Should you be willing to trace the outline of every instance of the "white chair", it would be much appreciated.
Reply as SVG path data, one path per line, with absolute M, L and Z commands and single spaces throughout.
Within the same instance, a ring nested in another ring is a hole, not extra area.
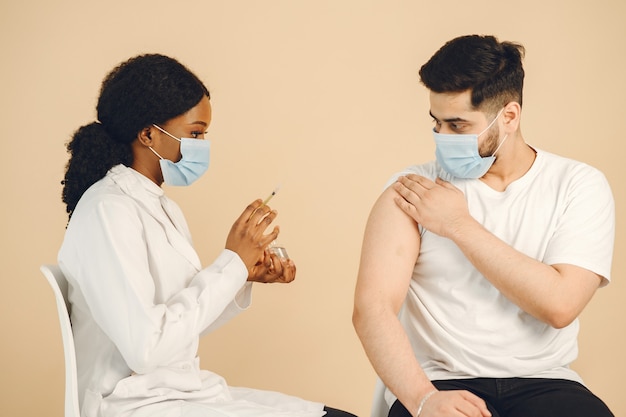
M 39 268 L 46 278 L 52 289 L 55 296 L 57 310 L 60 322 L 64 350 L 65 368 L 65 417 L 80 417 L 78 393 L 77 371 L 75 349 L 70 317 L 71 306 L 67 298 L 68 292 L 68 284 L 60 268 L 56 265 L 43 265 Z
M 389 413 L 389 408 L 385 400 L 384 396 L 386 388 L 381 379 L 377 377 L 374 391 L 373 400 L 371 411 L 371 417 L 387 417 Z

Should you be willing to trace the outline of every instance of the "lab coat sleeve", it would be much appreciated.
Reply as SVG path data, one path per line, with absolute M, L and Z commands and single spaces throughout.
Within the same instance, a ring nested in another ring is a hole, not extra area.
M 239 257 L 233 252 L 224 250 L 213 263 L 196 274 L 187 286 L 162 303 L 155 303 L 155 286 L 148 254 L 150 242 L 146 242 L 141 210 L 138 206 L 130 204 L 122 197 L 108 196 L 106 200 L 100 200 L 73 225 L 80 237 L 72 247 L 74 253 L 59 257 L 60 263 L 65 264 L 78 284 L 96 322 L 115 344 L 130 368 L 137 373 L 147 373 L 161 366 L 189 359 L 190 352 L 196 352 L 200 333 L 210 327 L 233 301 L 246 282 L 248 271 Z
M 235 297 L 235 298 L 219 317 L 204 330 L 202 332 L 200 336 L 204 336 L 214 331 L 243 311 L 245 311 L 251 304 L 252 282 L 247 282 Z

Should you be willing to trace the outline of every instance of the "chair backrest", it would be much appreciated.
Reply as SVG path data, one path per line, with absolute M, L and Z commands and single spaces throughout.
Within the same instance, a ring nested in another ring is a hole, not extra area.
M 40 269 L 50 285 L 54 294 L 59 318 L 64 350 L 65 368 L 65 417 L 80 417 L 78 395 L 77 371 L 75 349 L 70 317 L 71 306 L 67 297 L 68 293 L 68 283 L 58 265 L 42 265 Z
M 387 417 L 389 412 L 389 408 L 385 400 L 384 396 L 386 388 L 381 379 L 376 377 L 376 382 L 374 392 L 371 413 L 371 417 Z

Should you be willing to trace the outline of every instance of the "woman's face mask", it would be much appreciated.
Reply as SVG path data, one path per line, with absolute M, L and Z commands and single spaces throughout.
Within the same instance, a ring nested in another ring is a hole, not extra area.
M 172 138 L 180 142 L 180 150 L 182 157 L 178 162 L 173 162 L 162 157 L 151 147 L 149 149 L 160 158 L 160 165 L 164 181 L 167 185 L 176 186 L 184 186 L 192 184 L 206 172 L 209 166 L 210 156 L 210 142 L 205 139 L 183 138 L 178 138 L 153 123 L 153 126 Z
M 436 146 L 436 157 L 437 161 L 442 168 L 451 175 L 458 178 L 474 179 L 482 177 L 490 168 L 496 159 L 495 155 L 508 136 L 505 137 L 491 156 L 483 157 L 479 154 L 478 143 L 478 138 L 488 130 L 496 121 L 504 109 L 503 108 L 485 130 L 477 134 L 443 134 L 436 132 L 433 128 L 433 134 Z

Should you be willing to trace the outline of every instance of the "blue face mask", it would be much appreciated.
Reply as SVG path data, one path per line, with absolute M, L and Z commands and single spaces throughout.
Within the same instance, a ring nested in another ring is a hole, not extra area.
M 210 143 L 208 140 L 189 138 L 177 138 L 158 126 L 152 125 L 174 139 L 180 142 L 180 149 L 182 157 L 179 161 L 175 163 L 162 157 L 151 147 L 149 149 L 160 158 L 160 165 L 164 181 L 167 185 L 176 186 L 185 186 L 193 183 L 206 172 L 209 166 L 210 156 Z
M 436 132 L 433 128 L 433 134 L 436 146 L 436 157 L 437 161 L 442 168 L 451 175 L 458 178 L 472 179 L 481 178 L 490 168 L 496 159 L 495 155 L 508 136 L 507 134 L 491 156 L 483 157 L 479 154 L 478 145 L 478 138 L 490 128 L 498 118 L 504 109 L 502 109 L 488 127 L 478 134 L 443 134 Z

